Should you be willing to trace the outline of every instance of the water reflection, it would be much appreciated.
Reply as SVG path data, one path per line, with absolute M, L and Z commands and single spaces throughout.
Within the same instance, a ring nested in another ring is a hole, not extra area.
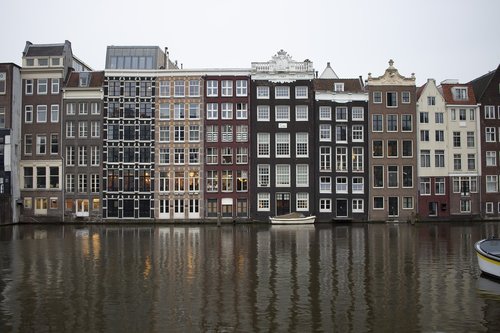
M 0 228 L 0 331 L 75 332 L 123 331 L 132 332 L 195 331 L 277 331 L 288 332 L 321 331 L 359 332 L 376 331 L 500 331 L 500 294 L 500 283 L 480 278 L 473 247 L 474 241 L 493 235 L 500 235 L 499 223 L 478 224 L 422 224 L 413 226 L 405 224 L 368 224 L 291 227 L 287 226 L 159 226 L 17 226 Z

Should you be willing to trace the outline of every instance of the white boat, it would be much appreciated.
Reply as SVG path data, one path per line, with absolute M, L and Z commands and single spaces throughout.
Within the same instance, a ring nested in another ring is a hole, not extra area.
M 494 238 L 480 240 L 475 243 L 475 249 L 477 254 L 479 267 L 482 272 L 486 274 L 500 279 L 500 239 Z
M 269 217 L 270 221 L 271 224 L 276 225 L 280 224 L 281 225 L 285 224 L 286 225 L 314 224 L 316 216 L 304 216 L 303 214 L 299 213 L 291 213 L 289 214 L 272 217 Z

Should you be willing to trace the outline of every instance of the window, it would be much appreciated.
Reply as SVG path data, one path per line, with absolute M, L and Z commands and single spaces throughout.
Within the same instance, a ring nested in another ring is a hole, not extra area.
M 421 112 L 419 113 L 420 119 L 420 123 L 429 123 L 429 113 L 427 112 Z
M 258 165 L 257 166 L 257 178 L 258 182 L 257 186 L 260 187 L 269 187 L 270 185 L 270 166 L 268 165 L 264 165 L 260 164 Z
M 456 111 L 455 109 L 451 109 L 451 120 L 454 121 L 456 120 Z
M 25 82 L 25 94 L 28 95 L 32 95 L 33 93 L 33 80 L 31 79 L 27 79 Z
M 24 167 L 24 188 L 27 189 L 33 188 L 33 168 L 31 167 Z
M 297 105 L 295 108 L 295 115 L 296 121 L 308 121 L 308 106 L 306 105 Z
M 91 104 L 90 102 L 91 108 L 91 114 L 94 115 L 100 115 L 100 103 L 96 102 L 92 102 Z
M 405 104 L 409 104 L 410 102 L 410 92 L 408 91 L 403 91 L 401 94 L 402 99 L 402 103 Z
M 308 98 L 308 87 L 306 86 L 296 86 L 295 89 L 295 98 L 298 99 L 304 99 Z
M 50 139 L 50 146 L 51 150 L 50 153 L 53 154 L 58 154 L 59 150 L 59 141 L 58 134 L 51 134 Z
M 435 167 L 445 167 L 445 157 L 444 150 L 436 150 L 435 153 Z
M 496 142 L 496 128 L 494 127 L 486 127 L 485 130 L 486 138 L 486 142 Z
M 363 142 L 364 140 L 364 129 L 363 125 L 352 125 L 352 129 L 351 127 L 352 133 L 352 141 L 355 142 Z
M 380 114 L 376 114 L 372 115 L 372 131 L 375 132 L 382 132 L 383 130 L 383 116 Z
M 493 202 L 486 202 L 486 204 L 485 209 L 487 214 L 493 214 L 494 212 L 494 207 Z
M 332 118 L 332 112 L 331 107 L 324 106 L 320 106 L 319 111 L 319 119 L 322 120 L 331 120 Z
M 457 148 L 461 147 L 461 141 L 460 132 L 456 131 L 454 131 L 453 134 L 453 147 Z
M 383 175 L 384 173 L 383 166 L 373 166 L 373 187 L 377 188 L 381 188 L 384 187 L 384 179 Z
M 435 115 L 435 122 L 436 124 L 440 124 L 444 123 L 444 114 L 441 112 L 436 112 Z
M 454 87 L 453 89 L 452 87 L 452 92 L 454 100 L 468 100 L 467 89 L 466 87 Z
M 237 169 L 236 180 L 236 191 L 239 192 L 247 192 L 248 190 L 248 171 L 238 170 Z
M 332 193 L 332 181 L 331 177 L 327 176 L 322 176 L 321 175 L 319 185 L 320 183 L 320 193 Z
M 398 106 L 397 99 L 397 92 L 386 92 L 386 106 L 389 107 L 396 107 Z
M 209 164 L 217 164 L 218 162 L 218 149 L 214 147 L 207 147 L 206 150 L 206 163 Z
M 268 133 L 257 133 L 257 156 L 260 157 L 270 157 L 270 134 Z
M 160 81 L 159 84 L 159 97 L 169 97 L 170 95 L 170 81 Z
M 396 140 L 387 140 L 387 156 L 390 157 L 398 157 L 398 141 Z
M 174 120 L 184 120 L 185 118 L 185 104 L 183 103 L 174 103 Z
M 182 80 L 175 80 L 174 83 L 174 97 L 184 97 L 185 95 L 185 82 Z
M 289 187 L 290 185 L 290 165 L 286 164 L 277 164 L 276 167 L 276 187 Z
M 174 142 L 184 142 L 185 140 L 185 128 L 182 124 L 182 126 L 174 126 Z
M 387 179 L 388 187 L 391 188 L 396 188 L 399 186 L 398 183 L 398 166 L 390 165 L 387 168 L 388 176 L 387 174 Z
M 184 150 L 184 148 L 174 148 L 174 164 L 179 165 L 181 165 L 185 163 Z
M 257 108 L 257 121 L 269 121 L 270 119 L 270 107 L 267 105 L 258 105 Z
M 96 174 L 91 174 L 91 192 L 94 193 L 99 193 L 100 191 L 100 175 Z
M 404 165 L 402 168 L 402 187 L 405 188 L 412 188 L 413 186 L 413 168 L 412 166 Z
M 60 80 L 58 79 L 51 79 L 51 94 L 59 94 L 60 86 Z
M 246 80 L 236 80 L 236 96 L 247 96 L 248 94 L 248 81 Z
M 495 119 L 495 106 L 490 106 L 488 105 L 484 107 L 485 120 L 486 119 Z
M 375 157 L 383 157 L 383 141 L 381 140 L 373 140 L 372 145 L 372 156 Z
M 460 109 L 459 112 L 459 120 L 462 121 L 466 121 L 466 109 Z
M 337 142 L 347 143 L 347 125 L 338 125 L 335 127 L 336 141 Z
M 364 211 L 364 203 L 363 199 L 353 199 L 352 202 L 352 212 L 355 213 L 363 213 Z
M 199 148 L 189 148 L 189 164 L 194 165 L 196 165 L 200 163 L 200 152 Z
M 260 211 L 270 211 L 270 194 L 268 193 L 257 193 L 257 210 Z
M 347 113 L 347 107 L 336 107 L 335 111 L 336 115 L 336 121 L 346 121 L 348 120 Z
M 209 80 L 206 82 L 207 92 L 207 97 L 217 97 L 218 95 L 218 81 L 214 80 Z
M 384 197 L 374 197 L 373 200 L 373 208 L 376 209 L 380 210 L 384 209 Z
M 198 80 L 189 80 L 189 96 L 192 97 L 196 97 L 200 96 L 200 81 Z
M 221 96 L 226 97 L 232 97 L 233 95 L 233 81 L 228 80 L 225 80 L 221 81 Z
M 411 132 L 412 130 L 412 115 L 404 114 L 402 115 L 401 116 L 401 121 L 402 131 L 405 132 Z
M 420 153 L 420 166 L 424 168 L 428 168 L 431 166 L 430 163 L 430 150 L 421 150 Z
M 38 79 L 37 84 L 37 94 L 47 94 L 48 84 L 48 79 Z
M 308 133 L 296 133 L 296 157 L 308 157 Z
M 221 191 L 224 192 L 233 192 L 233 171 L 231 170 L 223 170 L 221 174 Z
M 236 150 L 236 163 L 239 164 L 248 164 L 248 147 L 237 147 Z
M 236 103 L 236 119 L 248 119 L 248 104 L 246 103 Z
M 218 142 L 218 126 L 216 125 L 207 125 L 206 130 L 206 141 L 209 142 Z
M 435 194 L 440 195 L 444 195 L 445 193 L 445 178 L 443 177 L 436 177 L 435 180 Z
M 276 138 L 275 136 L 276 144 L 276 157 L 279 158 L 286 157 L 290 157 L 290 134 L 288 133 L 276 133 Z
M 489 193 L 493 193 L 498 192 L 498 176 L 496 175 L 486 175 L 486 192 Z
M 331 125 L 327 124 L 320 124 L 319 133 L 320 134 L 319 137 L 320 141 L 331 141 Z
M 309 209 L 309 193 L 305 192 L 298 192 L 296 195 L 296 210 L 299 211 L 308 211 Z
M 343 172 L 343 171 L 347 171 L 347 147 L 336 147 L 336 171 Z
M 403 200 L 402 205 L 403 209 L 413 209 L 413 197 L 403 197 Z
M 45 135 L 37 135 L 36 138 L 36 154 L 46 154 L 46 150 L 47 140 Z
M 331 199 L 320 199 L 320 212 L 331 212 L 332 210 L 332 208 Z
M 398 119 L 397 115 L 392 114 L 388 114 L 390 115 L 387 115 L 387 131 L 390 132 L 397 132 L 398 130 Z
M 200 119 L 200 104 L 198 103 L 189 103 L 189 119 Z
M 26 134 L 24 138 L 24 151 L 25 155 L 31 155 L 32 153 L 32 134 Z
M 218 104 L 216 103 L 207 103 L 206 107 L 207 117 L 208 120 L 214 120 L 218 119 Z
M 78 192 L 82 193 L 86 193 L 87 191 L 87 175 L 85 174 L 78 174 Z
M 75 164 L 76 158 L 75 151 L 75 147 L 73 146 L 66 146 L 66 165 L 69 166 L 74 166 Z
M 233 164 L 233 148 L 229 147 L 225 147 L 221 148 L 221 164 Z
M 332 160 L 331 151 L 331 147 L 327 147 L 324 146 L 320 147 L 320 171 L 331 171 Z
M 275 98 L 278 99 L 286 99 L 290 98 L 290 87 L 286 86 L 276 86 L 275 89 Z
M 295 185 L 298 187 L 308 187 L 309 185 L 309 165 L 307 164 L 297 164 L 296 167 L 296 178 Z
M 352 193 L 360 194 L 364 193 L 364 178 L 362 177 L 353 177 L 352 180 Z
M 221 142 L 232 142 L 233 140 L 233 126 L 231 125 L 222 125 L 221 128 Z
M 278 121 L 290 121 L 290 106 L 286 105 L 278 105 L 276 106 L 275 107 L 275 120 Z
M 420 180 L 420 195 L 430 195 L 431 193 L 431 181 L 429 177 L 421 177 Z
M 351 113 L 351 117 L 353 121 L 360 121 L 364 120 L 364 108 L 362 107 L 352 107 Z
M 420 141 L 424 142 L 428 142 L 429 140 L 429 130 L 421 130 L 420 133 Z
M 37 108 L 37 122 L 40 123 L 46 123 L 47 121 L 47 106 L 45 105 L 38 105 Z
M 348 184 L 347 177 L 337 177 L 336 180 L 336 193 L 348 193 Z
M 497 166 L 497 155 L 496 151 L 486 151 L 486 166 Z
M 438 142 L 443 142 L 445 141 L 444 136 L 444 131 L 442 130 L 436 130 L 435 133 L 435 141 Z
M 338 82 L 334 83 L 334 91 L 337 92 L 343 92 L 344 90 L 344 83 L 342 82 Z
M 257 86 L 257 99 L 269 99 L 269 87 L 267 86 Z
M 98 121 L 91 121 L 91 137 L 95 138 L 99 138 L 100 136 L 100 122 Z
M 475 154 L 468 154 L 467 156 L 468 166 L 468 170 L 471 171 L 476 169 L 476 161 Z
M 382 92 L 378 91 L 374 91 L 376 92 L 373 92 L 373 103 L 378 104 L 382 103 Z
M 78 103 L 79 110 L 79 114 L 82 115 L 87 115 L 88 113 L 88 103 Z
M 237 125 L 236 128 L 236 142 L 248 142 L 248 125 Z
M 206 188 L 207 192 L 217 192 L 218 190 L 218 172 L 215 170 L 208 170 L 206 174 L 207 175 L 206 182 Z
M 75 192 L 75 175 L 73 174 L 66 174 L 66 178 L 65 187 L 66 191 L 71 193 Z
M 192 142 L 199 142 L 200 140 L 200 126 L 198 125 L 189 125 L 189 141 Z
M 427 105 L 431 106 L 434 105 L 435 105 L 435 96 L 428 96 L 427 99 Z
M 168 148 L 160 148 L 159 151 L 159 164 L 165 165 L 170 163 L 170 149 Z
M 87 152 L 87 146 L 79 146 L 78 149 L 78 165 L 81 166 L 86 166 L 87 164 L 88 157 Z
M 233 104 L 231 103 L 222 103 L 221 106 L 221 119 L 225 119 L 228 120 L 233 119 Z
M 85 121 L 80 121 L 78 124 L 78 137 L 82 138 L 86 138 L 88 133 L 88 123 Z
M 25 108 L 25 114 L 24 112 L 25 119 L 25 123 L 32 123 L 33 121 L 33 106 L 31 105 L 26 105 Z
M 129 82 L 124 82 L 124 96 L 129 97 L 136 97 L 136 83 L 133 81 L 127 81 Z
M 454 162 L 454 170 L 457 171 L 462 170 L 461 161 L 461 154 L 454 154 L 453 160 Z
M 46 167 L 36 167 L 36 188 L 41 189 L 46 188 Z
M 100 164 L 100 147 L 98 146 L 91 146 L 91 165 L 94 166 L 99 166 Z
M 364 148 L 362 147 L 353 147 L 352 150 L 352 171 L 357 172 L 363 171 L 364 169 Z
M 468 131 L 467 134 L 467 147 L 470 148 L 474 148 L 475 146 L 475 132 L 472 131 Z

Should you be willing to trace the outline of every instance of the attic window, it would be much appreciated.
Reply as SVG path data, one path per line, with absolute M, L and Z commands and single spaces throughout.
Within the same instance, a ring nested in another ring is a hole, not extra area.
M 51 65 L 54 66 L 59 66 L 60 64 L 60 58 L 51 58 Z
M 468 99 L 467 88 L 465 87 L 454 87 L 452 91 L 454 100 L 466 100 Z
M 79 86 L 82 87 L 88 87 L 89 85 L 90 77 L 90 73 L 86 72 L 81 72 L 79 78 Z
M 343 92 L 344 90 L 344 83 L 342 82 L 340 83 L 334 83 L 334 91 L 337 92 Z
M 38 61 L 38 66 L 48 66 L 48 59 L 46 58 L 39 58 Z

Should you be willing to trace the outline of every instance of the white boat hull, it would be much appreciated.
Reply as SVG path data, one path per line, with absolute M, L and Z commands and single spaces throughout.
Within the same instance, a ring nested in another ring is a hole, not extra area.
M 479 267 L 482 272 L 500 279 L 500 253 L 494 252 L 495 253 L 485 251 L 484 243 L 490 240 L 481 240 L 475 244 L 475 248 L 477 255 Z M 492 241 L 497 242 L 500 246 L 500 240 L 494 240 Z
M 296 225 L 309 224 L 313 224 L 315 221 L 316 216 L 310 216 L 306 217 L 291 218 L 277 217 L 270 217 L 270 220 L 271 224 L 276 225 Z

